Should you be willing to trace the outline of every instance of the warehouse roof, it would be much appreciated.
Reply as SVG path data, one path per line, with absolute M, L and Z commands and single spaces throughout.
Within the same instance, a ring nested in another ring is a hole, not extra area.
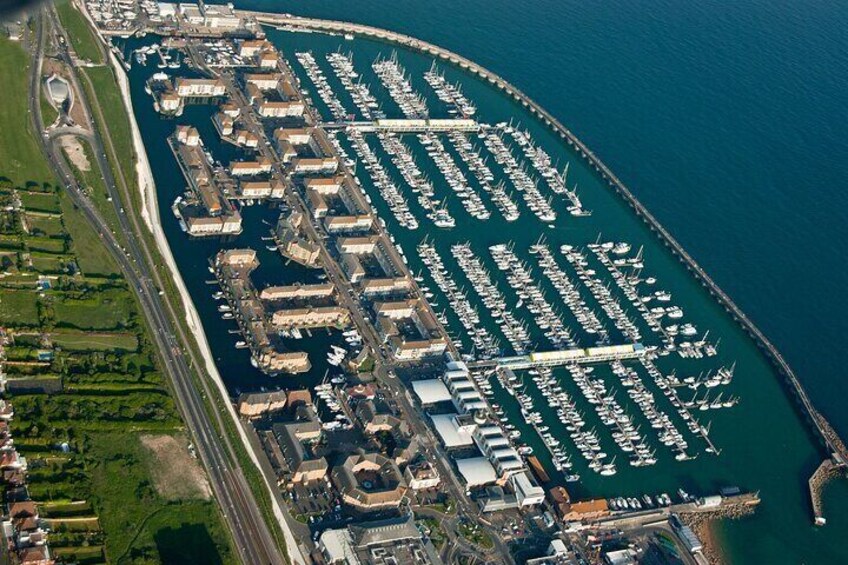
M 458 469 L 468 486 L 480 486 L 497 481 L 497 473 L 487 458 L 483 457 L 473 457 L 465 459 L 458 459 L 456 462 Z
M 434 404 L 440 402 L 451 400 L 451 395 L 447 388 L 441 380 L 437 379 L 429 379 L 412 382 L 412 388 L 423 404 Z
M 431 417 L 435 429 L 446 447 L 461 447 L 473 445 L 473 439 L 470 433 L 459 427 L 455 419 L 458 414 L 446 414 L 442 415 L 432 415 Z

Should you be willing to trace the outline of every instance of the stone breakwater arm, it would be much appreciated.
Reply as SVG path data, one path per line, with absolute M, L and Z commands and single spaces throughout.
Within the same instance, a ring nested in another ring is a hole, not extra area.
M 694 259 L 645 207 L 626 186 L 583 142 L 550 113 L 513 85 L 496 74 L 466 58 L 446 49 L 408 35 L 370 26 L 346 22 L 249 11 L 238 11 L 239 15 L 255 18 L 258 23 L 276 26 L 288 26 L 294 29 L 317 31 L 340 34 L 352 34 L 392 43 L 439 58 L 483 79 L 505 92 L 540 119 L 558 135 L 578 152 L 609 186 L 615 190 L 685 266 L 755 342 L 789 385 L 800 404 L 800 409 L 836 464 L 843 467 L 848 463 L 848 453 L 841 441 L 836 440 L 831 428 L 824 419 L 814 408 L 807 393 L 789 364 L 775 347 L 754 323 L 698 264 Z

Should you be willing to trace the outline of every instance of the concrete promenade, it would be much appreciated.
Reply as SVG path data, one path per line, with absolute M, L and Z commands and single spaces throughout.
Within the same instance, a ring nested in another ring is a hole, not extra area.
M 254 18 L 260 23 L 275 26 L 287 27 L 295 31 L 316 31 L 337 34 L 352 34 L 399 45 L 434 57 L 452 64 L 487 81 L 506 93 L 540 119 L 583 158 L 611 188 L 615 190 L 684 265 L 754 341 L 788 384 L 799 402 L 799 408 L 810 423 L 813 430 L 837 466 L 845 467 L 848 462 L 848 452 L 841 441 L 835 440 L 830 427 L 814 408 L 807 393 L 789 364 L 758 327 L 711 278 L 609 168 L 575 135 L 552 115 L 520 90 L 496 74 L 466 58 L 446 49 L 407 35 L 366 25 L 337 21 L 249 11 L 237 11 L 240 15 Z

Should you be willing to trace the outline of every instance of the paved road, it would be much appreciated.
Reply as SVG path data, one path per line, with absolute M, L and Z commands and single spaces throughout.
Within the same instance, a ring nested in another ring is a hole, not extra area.
M 127 243 L 126 249 L 122 248 L 106 222 L 74 178 L 58 146 L 51 141 L 59 137 L 54 134 L 48 142 L 43 136 L 40 140 L 51 165 L 65 185 L 69 195 L 101 237 L 103 242 L 118 262 L 126 278 L 135 290 L 141 304 L 141 309 L 153 331 L 152 336 L 162 356 L 165 372 L 169 377 L 187 426 L 193 437 L 196 450 L 208 473 L 213 490 L 221 506 L 225 520 L 233 535 L 237 553 L 243 562 L 251 564 L 280 564 L 284 563 L 250 489 L 232 451 L 228 439 L 219 438 L 199 392 L 195 387 L 183 344 L 175 337 L 173 321 L 166 314 L 163 302 L 137 238 L 123 209 L 119 204 L 122 200 L 106 158 L 100 137 L 96 132 L 86 136 L 96 157 L 108 191 L 117 208 L 121 230 Z M 62 34 L 55 12 L 50 8 L 46 22 L 38 18 L 36 33 L 36 48 L 31 83 L 30 110 L 37 131 L 42 131 L 39 100 L 40 62 L 43 55 L 43 24 L 47 23 Z M 76 103 L 88 106 L 81 89 Z M 70 61 L 68 53 L 63 50 L 62 59 Z M 85 107 L 90 117 L 92 108 Z

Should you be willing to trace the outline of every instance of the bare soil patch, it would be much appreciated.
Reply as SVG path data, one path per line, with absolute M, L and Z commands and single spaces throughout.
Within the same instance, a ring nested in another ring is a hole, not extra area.
M 140 435 L 141 442 L 150 455 L 148 462 L 155 487 L 161 497 L 172 500 L 199 498 L 208 500 L 211 496 L 211 489 L 205 474 L 199 462 L 189 454 L 187 438 L 182 433 L 175 436 L 169 435 Z
M 91 165 L 80 141 L 75 137 L 66 135 L 66 136 L 59 137 L 64 150 L 74 167 L 81 171 L 86 172 L 91 170 Z

